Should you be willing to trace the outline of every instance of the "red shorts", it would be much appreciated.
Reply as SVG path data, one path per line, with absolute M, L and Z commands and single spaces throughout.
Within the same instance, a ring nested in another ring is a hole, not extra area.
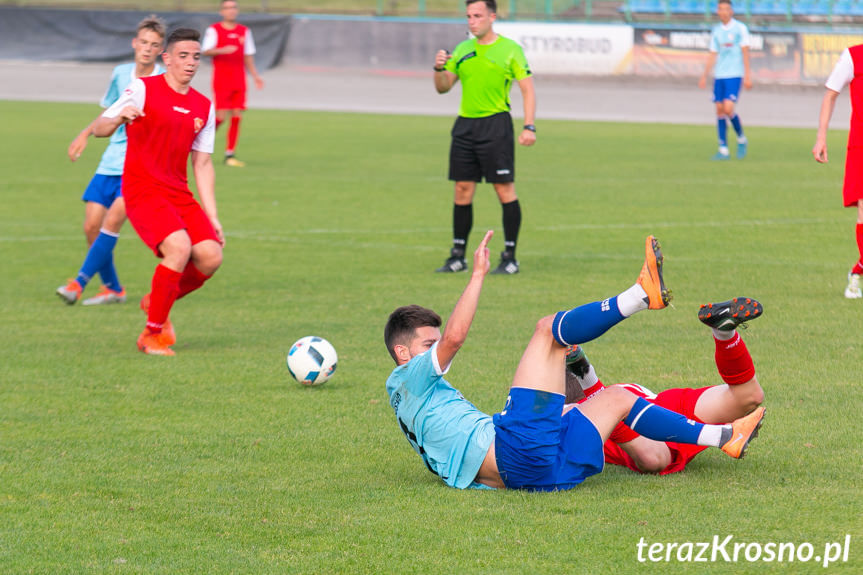
M 233 87 L 229 86 L 221 86 L 217 88 L 214 85 L 214 105 L 216 110 L 232 110 L 237 109 L 242 110 L 246 110 L 246 90 L 245 86 L 241 87 Z
M 847 151 L 843 191 L 843 202 L 845 207 L 857 206 L 859 200 L 863 200 L 863 147 L 856 146 L 854 147 L 848 147 Z
M 153 195 L 130 202 L 127 198 L 126 209 L 128 219 L 144 243 L 159 257 L 164 257 L 158 247 L 170 234 L 179 230 L 186 230 L 191 240 L 192 245 L 208 240 L 219 241 L 210 219 L 193 197 L 175 201 L 161 195 Z
M 657 394 L 655 399 L 646 399 L 654 404 L 682 414 L 690 419 L 701 422 L 694 414 L 696 403 L 701 396 L 710 386 L 698 389 L 670 389 Z M 660 474 L 667 474 L 682 471 L 685 467 L 695 456 L 707 447 L 673 442 L 666 442 L 671 454 L 671 462 Z M 604 452 L 606 462 L 627 467 L 637 472 L 641 472 L 632 459 L 618 444 L 609 440 L 604 443 Z

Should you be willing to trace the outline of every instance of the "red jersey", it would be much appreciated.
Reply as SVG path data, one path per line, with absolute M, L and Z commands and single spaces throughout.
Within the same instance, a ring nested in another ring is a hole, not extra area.
M 853 61 L 854 73 L 853 79 L 850 83 L 850 93 L 852 108 L 848 147 L 863 147 L 863 43 L 849 48 L 849 52 Z
M 168 85 L 165 75 L 134 80 L 126 89 L 123 94 L 103 115 L 109 118 L 116 117 L 125 106 L 132 105 L 143 111 L 144 115 L 127 125 L 128 144 L 125 161 L 122 191 L 127 203 L 134 203 L 138 198 L 153 194 L 162 194 L 174 200 L 182 200 L 186 197 L 194 199 L 188 185 L 187 171 L 188 159 L 192 150 L 212 154 L 215 128 L 214 111 L 210 100 L 194 89 L 185 94 L 178 93 Z
M 229 30 L 221 23 L 216 23 L 209 28 L 215 32 L 215 45 L 203 47 L 204 51 L 213 47 L 218 48 L 229 46 L 237 46 L 236 50 L 232 53 L 213 56 L 213 84 L 214 90 L 229 88 L 233 89 L 246 90 L 245 59 L 246 55 L 254 54 L 254 47 L 248 27 L 238 24 Z

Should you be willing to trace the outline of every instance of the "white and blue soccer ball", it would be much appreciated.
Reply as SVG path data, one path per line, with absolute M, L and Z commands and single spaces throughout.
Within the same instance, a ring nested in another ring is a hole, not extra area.
M 337 363 L 337 353 L 333 346 L 325 339 L 314 336 L 306 336 L 294 343 L 289 350 L 286 361 L 288 369 L 293 377 L 300 383 L 307 386 L 311 386 L 323 384 L 331 378 L 336 369 Z

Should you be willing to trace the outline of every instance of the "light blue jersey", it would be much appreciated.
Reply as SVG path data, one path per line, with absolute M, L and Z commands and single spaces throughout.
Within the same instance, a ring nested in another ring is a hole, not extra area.
M 710 47 L 711 52 L 717 53 L 717 57 L 714 72 L 714 79 L 739 78 L 744 77 L 744 68 L 742 48 L 750 46 L 749 31 L 745 24 L 733 18 L 726 24 L 718 23 L 713 27 L 711 36 Z
M 96 174 L 115 176 L 123 174 L 127 140 L 125 124 L 122 124 L 112 135 L 108 146 L 103 153 L 100 163 L 96 170 Z M 125 89 L 136 78 L 135 71 L 137 65 L 133 62 L 119 65 L 114 68 L 109 86 L 100 103 L 103 108 L 107 108 L 117 101 Z M 151 75 L 155 76 L 164 73 L 164 69 L 157 63 Z
M 423 459 L 427 467 L 453 488 L 486 488 L 481 484 L 475 483 L 474 479 L 495 437 L 492 417 L 480 411 L 442 377 L 448 370 L 441 370 L 437 360 L 437 342 L 428 351 L 415 357 L 408 363 L 397 367 L 387 379 L 386 388 L 401 429 L 414 449 Z

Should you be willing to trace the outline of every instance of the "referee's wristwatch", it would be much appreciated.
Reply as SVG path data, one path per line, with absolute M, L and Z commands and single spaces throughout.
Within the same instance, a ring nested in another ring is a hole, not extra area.
M 536 133 L 536 128 L 534 124 L 526 124 L 523 126 L 523 130 L 527 130 Z

